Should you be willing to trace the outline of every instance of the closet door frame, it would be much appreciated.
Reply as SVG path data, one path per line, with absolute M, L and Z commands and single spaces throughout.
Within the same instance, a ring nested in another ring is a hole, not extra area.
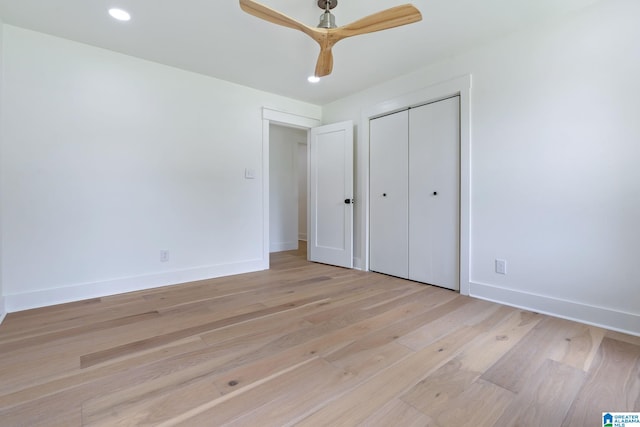
M 369 137 L 369 121 L 377 117 L 455 96 L 460 96 L 460 244 L 459 268 L 460 294 L 469 295 L 470 281 L 470 211 L 471 189 L 470 177 L 471 131 L 471 101 L 472 75 L 467 75 L 427 87 L 393 99 L 388 100 L 364 109 L 361 116 L 358 143 L 358 176 L 363 185 L 360 189 L 360 197 L 365 208 L 360 211 L 362 227 L 359 231 L 363 260 L 363 269 L 369 271 Z

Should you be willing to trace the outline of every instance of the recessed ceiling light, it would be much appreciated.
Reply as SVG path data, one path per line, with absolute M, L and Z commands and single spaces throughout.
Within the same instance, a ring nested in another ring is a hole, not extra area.
M 130 14 L 122 9 L 113 8 L 109 10 L 109 14 L 114 18 L 121 21 L 129 21 L 131 18 Z
M 311 83 L 318 83 L 320 80 L 320 78 L 314 75 L 308 77 L 308 81 Z

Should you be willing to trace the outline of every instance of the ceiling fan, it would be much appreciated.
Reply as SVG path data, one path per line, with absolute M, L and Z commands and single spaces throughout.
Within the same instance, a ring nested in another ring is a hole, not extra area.
M 239 0 L 242 10 L 261 19 L 283 26 L 299 30 L 313 38 L 320 46 L 320 52 L 315 70 L 315 77 L 321 77 L 331 74 L 333 67 L 332 47 L 340 40 L 357 35 L 375 32 L 400 26 L 420 21 L 422 16 L 419 10 L 410 4 L 401 5 L 373 14 L 344 26 L 337 27 L 335 23 L 335 16 L 329 11 L 337 6 L 338 0 L 318 0 L 318 6 L 325 11 L 321 16 L 319 25 L 315 27 L 308 26 L 286 15 L 252 0 Z

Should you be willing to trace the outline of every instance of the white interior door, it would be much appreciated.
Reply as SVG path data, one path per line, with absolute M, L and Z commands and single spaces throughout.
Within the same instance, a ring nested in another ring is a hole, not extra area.
M 459 96 L 409 110 L 409 279 L 453 289 L 459 291 L 460 169 L 460 111 Z
M 309 170 L 309 215 L 308 258 L 312 261 L 350 268 L 353 266 L 353 121 L 348 121 L 314 128 L 310 132 L 309 151 L 310 155 Z
M 381 117 L 370 121 L 370 184 L 369 193 L 370 215 L 369 221 L 370 233 L 370 270 L 408 279 L 409 269 L 408 238 L 408 110 Z

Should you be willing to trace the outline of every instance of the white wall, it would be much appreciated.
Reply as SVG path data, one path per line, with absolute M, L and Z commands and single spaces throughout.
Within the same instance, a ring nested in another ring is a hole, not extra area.
M 298 143 L 307 139 L 307 131 L 272 124 L 269 131 L 270 181 L 269 195 L 270 199 L 270 252 L 298 249 L 298 231 L 299 227 L 298 212 L 299 208 L 298 169 Z
M 319 107 L 188 72 L 77 43 L 5 25 L 1 172 L 3 207 L 0 212 L 2 229 L 2 283 L 9 311 L 133 290 L 267 268 L 269 262 L 263 258 L 262 106 L 318 119 L 322 111 Z M 160 263 L 160 250 L 170 250 L 169 262 Z M 245 168 L 256 170 L 256 179 L 245 179 Z
M 640 53 L 638 49 L 640 4 L 637 0 L 606 0 L 565 19 L 527 30 L 325 106 L 322 119 L 326 123 L 350 119 L 359 120 L 362 110 L 407 93 L 465 74 L 473 74 L 471 126 L 471 229 L 470 278 L 472 295 L 609 327 L 640 335 L 640 226 L 640 169 L 637 165 L 640 154 L 640 82 Z M 364 211 L 360 208 L 357 240 L 356 256 L 362 256 L 364 240 Z M 507 275 L 494 273 L 495 258 L 507 260 Z M 362 199 L 364 172 L 359 168 L 357 199 Z
M 307 145 L 306 141 L 303 143 L 299 143 L 298 146 L 297 158 L 298 168 L 298 239 L 305 241 L 307 240 L 308 218 L 308 193 L 307 189 L 308 185 L 308 168 Z
M 2 273 L 2 264 L 0 261 L 0 324 L 1 324 L 6 315 L 4 292 Z M 3 29 L 3 23 L 0 19 L 0 81 L 1 83 L 3 80 Z M 3 252 L 2 247 L 2 219 L 3 211 L 2 207 L 3 205 L 2 199 L 3 199 L 2 193 L 0 191 L 0 258 Z M 2 145 L 2 107 L 0 102 L 0 148 Z M 0 168 L 2 167 L 2 150 L 0 150 Z M 3 90 L 0 82 L 0 97 L 1 100 Z M 2 176 L 1 168 L 0 171 L 0 181 Z

